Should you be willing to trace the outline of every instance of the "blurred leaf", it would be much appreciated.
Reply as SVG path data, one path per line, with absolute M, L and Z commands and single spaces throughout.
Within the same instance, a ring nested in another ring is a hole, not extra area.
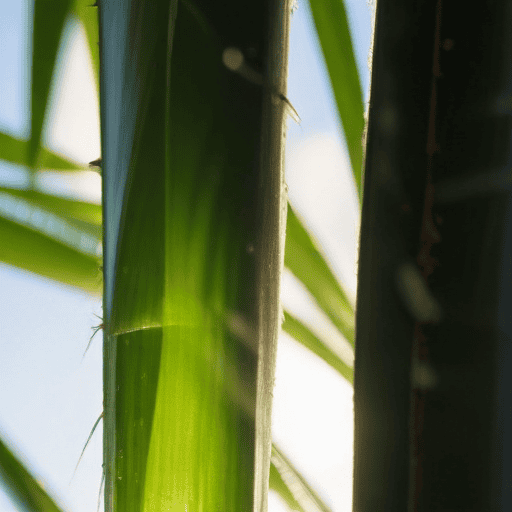
M 48 107 L 49 93 L 53 74 L 56 67 L 57 55 L 66 19 L 72 4 L 72 0 L 36 0 L 34 4 L 34 21 L 33 28 L 31 90 L 31 137 L 29 143 L 27 159 L 28 167 L 34 168 L 38 159 L 41 145 L 42 130 L 46 112 Z
M 78 221 L 86 225 L 90 225 L 90 231 L 94 228 L 99 231 L 99 235 L 101 238 L 102 220 L 101 205 L 89 203 L 75 199 L 68 199 L 50 194 L 33 190 L 26 190 L 0 187 L 0 192 L 5 192 L 13 196 L 22 198 L 29 203 L 45 209 L 58 216 L 63 218 L 68 221 Z
M 288 204 L 285 259 L 285 265 L 304 285 L 314 298 L 320 307 L 327 315 L 345 338 L 354 346 L 354 312 L 351 304 L 310 236 L 305 229 L 289 203 Z
M 312 14 L 330 78 L 342 126 L 344 131 L 357 190 L 361 205 L 362 197 L 362 139 L 364 127 L 364 118 L 363 97 L 348 23 L 343 0 L 310 0 Z
M 98 267 L 99 258 L 87 255 L 33 229 L 7 219 L 0 217 L 0 261 L 57 281 L 63 284 L 80 288 L 94 295 L 101 294 L 102 285 Z
M 95 0 L 75 0 L 73 11 L 80 20 L 84 27 L 90 52 L 96 88 L 96 92 L 99 93 L 99 40 L 98 17 L 98 7 L 93 5 Z
M 353 386 L 353 369 L 341 359 L 319 339 L 299 320 L 286 311 L 284 311 L 285 320 L 282 325 L 282 329 L 296 340 L 321 358 L 328 364 L 341 374 Z
M 62 510 L 47 493 L 42 486 L 31 474 L 0 438 L 0 479 L 4 484 L 4 488 L 15 504 L 19 506 L 19 509 L 28 512 L 62 512 Z
M 5 133 L 0 133 L 0 159 L 15 164 L 25 166 L 33 173 L 37 168 L 31 168 L 29 155 L 30 147 L 30 141 L 19 139 L 11 136 Z M 83 170 L 83 166 L 75 162 L 69 160 L 43 147 L 40 150 L 38 162 L 38 167 L 55 170 Z

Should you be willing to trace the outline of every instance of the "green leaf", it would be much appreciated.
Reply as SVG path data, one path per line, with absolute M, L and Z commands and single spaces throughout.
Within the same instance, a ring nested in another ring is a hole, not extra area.
M 307 482 L 294 467 L 281 451 L 274 442 L 272 446 L 270 487 L 280 494 L 281 496 L 293 510 L 297 510 L 300 512 L 331 512 L 331 510 L 321 499 Z
M 312 237 L 306 231 L 298 217 L 294 212 L 290 204 L 288 204 L 285 258 L 285 265 L 304 285 L 319 305 L 346 339 L 354 346 L 354 312 L 351 304 L 313 241 Z
M 29 142 L 27 159 L 29 168 L 35 168 L 40 150 L 43 125 L 48 105 L 49 94 L 53 73 L 56 67 L 56 59 L 65 22 L 73 0 L 37 0 L 34 4 L 34 24 L 32 48 L 31 102 L 31 138 Z
M 87 255 L 33 229 L 7 219 L 0 217 L 0 261 L 5 263 L 57 281 L 63 284 L 79 288 L 97 296 L 102 291 L 101 278 L 98 268 L 98 258 Z
M 27 512 L 62 512 L 62 510 L 55 502 L 31 473 L 26 469 L 24 465 L 4 443 L 0 438 L 0 480 L 3 481 L 5 489 L 15 503 L 23 510 Z
M 29 155 L 31 142 L 29 141 L 16 138 L 5 133 L 0 133 L 0 159 L 7 161 L 14 164 L 25 166 L 33 172 L 39 168 L 43 168 L 55 170 L 83 170 L 83 166 L 67 159 L 45 148 L 40 148 L 39 158 L 36 166 L 32 168 Z
M 65 220 L 79 231 L 83 231 L 93 236 L 98 239 L 102 239 L 102 210 L 100 205 L 93 204 L 73 199 L 67 199 L 50 194 L 33 190 L 13 189 L 4 187 L 0 187 L 0 192 L 5 192 L 14 197 L 22 198 L 28 204 L 42 208 L 51 213 Z
M 95 0 L 75 0 L 73 11 L 81 21 L 85 30 L 88 45 L 90 52 L 96 88 L 96 90 L 99 94 L 99 39 L 98 16 L 98 7 L 93 5 Z
M 280 496 L 286 503 L 291 510 L 295 511 L 304 512 L 302 508 L 298 502 L 294 497 L 292 493 L 282 478 L 280 474 L 274 464 L 271 464 L 269 478 L 269 488 L 273 490 L 280 495 Z
M 285 310 L 284 315 L 285 319 L 281 328 L 296 340 L 321 358 L 328 364 L 341 374 L 353 386 L 353 369 L 347 364 L 320 340 L 301 322 Z
M 343 0 L 310 0 L 312 14 L 330 78 L 342 126 L 344 131 L 357 190 L 361 205 L 362 197 L 362 139 L 364 127 L 364 113 L 362 92 L 348 23 Z

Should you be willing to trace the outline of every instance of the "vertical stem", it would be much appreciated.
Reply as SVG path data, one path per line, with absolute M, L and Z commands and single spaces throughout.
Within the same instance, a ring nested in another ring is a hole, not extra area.
M 288 54 L 291 7 L 291 0 L 274 0 L 269 3 L 267 65 L 265 81 L 269 84 L 264 93 L 262 120 L 261 153 L 261 169 L 259 191 L 260 211 L 263 217 L 259 241 L 258 262 L 258 302 L 259 330 L 256 412 L 255 480 L 254 495 L 254 512 L 266 512 L 268 505 L 268 487 L 272 437 L 271 424 L 273 389 L 274 384 L 277 343 L 282 320 L 280 301 L 280 281 L 284 263 L 284 256 L 287 201 L 284 178 L 285 112 L 286 104 L 274 91 L 285 95 L 288 69 Z

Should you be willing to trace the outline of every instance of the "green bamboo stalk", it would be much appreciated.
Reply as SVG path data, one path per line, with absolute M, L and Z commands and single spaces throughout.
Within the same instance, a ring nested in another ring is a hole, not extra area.
M 116 48 L 101 44 L 102 161 L 105 201 L 105 352 L 105 510 L 199 509 L 212 510 L 266 510 L 271 447 L 270 414 L 277 339 L 280 327 L 279 284 L 283 266 L 287 199 L 284 193 L 283 144 L 287 43 L 290 6 L 284 1 L 242 8 L 243 27 L 260 27 L 249 38 L 260 47 L 262 66 L 248 62 L 256 81 L 226 65 L 224 39 L 241 37 L 229 17 L 238 9 L 236 2 L 224 11 L 213 12 L 206 3 L 146 2 L 133 2 L 125 25 L 121 10 L 114 18 L 107 2 L 100 4 L 100 37 L 105 41 L 115 33 L 123 53 L 115 55 Z M 229 310 L 245 325 L 238 334 L 229 327 Z M 130 62 L 116 74 L 111 71 L 123 61 Z M 248 46 L 241 39 L 234 48 Z

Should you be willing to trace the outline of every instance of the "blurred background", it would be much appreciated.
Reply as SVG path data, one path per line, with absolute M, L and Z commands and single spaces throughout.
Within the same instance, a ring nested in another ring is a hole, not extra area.
M 102 300 L 0 263 L 0 434 L 67 512 L 91 512 L 97 510 L 102 470 L 102 422 L 97 428 L 73 478 L 74 469 L 92 427 L 102 411 L 102 337 L 100 329 L 83 359 L 84 352 L 95 327 L 100 324 Z M 292 18 L 287 96 L 301 118 L 300 126 L 289 118 L 286 151 L 286 177 L 291 203 L 317 241 L 339 281 L 355 305 L 357 265 L 357 238 L 360 217 L 357 195 L 329 81 L 307 0 L 298 0 Z M 287 456 L 334 512 L 349 512 L 352 508 L 353 388 L 335 370 L 284 333 L 279 341 L 273 416 L 273 437 Z M 58 69 L 54 71 L 51 108 L 45 124 L 45 142 L 50 149 L 85 165 L 101 155 L 98 97 L 84 33 L 76 19 L 69 19 L 60 49 Z M 33 1 L 0 2 L 0 130 L 20 138 L 29 138 L 29 95 Z M 289 271 L 283 275 L 282 299 L 284 307 L 301 318 L 315 332 L 327 333 L 354 355 L 348 342 L 334 338 L 340 336 Z M 367 64 L 371 39 L 373 11 L 365 0 L 345 0 L 365 102 L 368 98 L 370 76 Z M 101 203 L 101 177 L 91 170 L 79 181 L 67 175 L 46 173 L 39 178 L 36 186 L 69 197 Z M 28 175 L 24 169 L 0 161 L 0 184 L 18 187 L 26 187 Z M 289 510 L 273 491 L 269 497 L 269 512 L 285 512 Z M 0 486 L 0 512 L 12 512 L 16 509 Z

